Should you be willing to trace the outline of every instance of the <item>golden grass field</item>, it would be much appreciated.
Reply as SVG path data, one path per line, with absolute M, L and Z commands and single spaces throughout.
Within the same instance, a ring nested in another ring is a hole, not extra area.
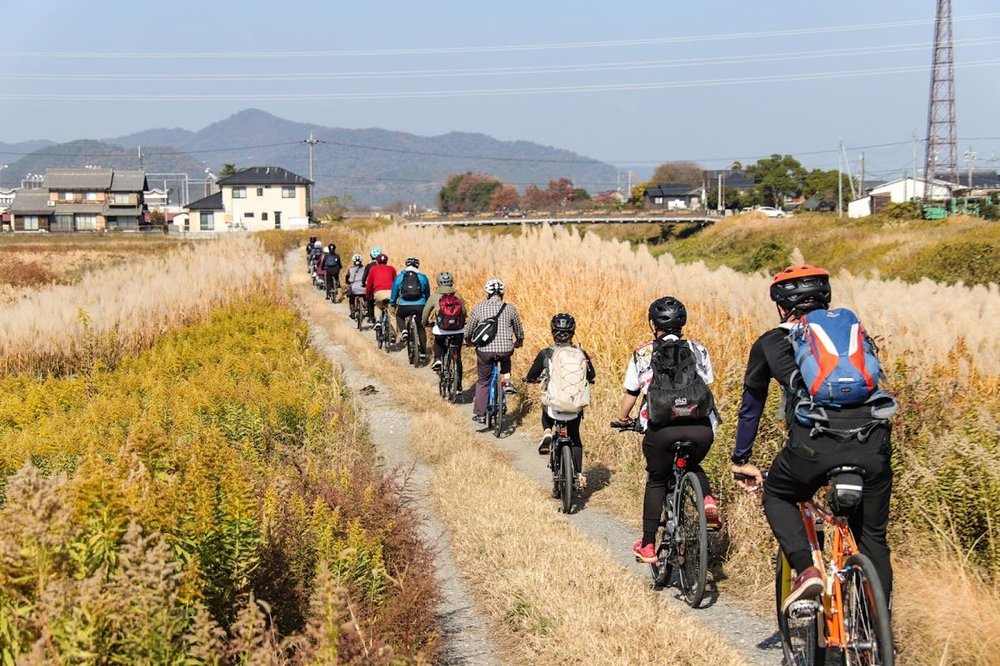
M 1000 292 L 996 284 L 972 287 L 860 277 L 842 271 L 833 278 L 834 304 L 854 308 L 878 342 L 891 389 L 902 402 L 894 432 L 896 481 L 893 500 L 891 538 L 900 572 L 895 620 L 902 650 L 910 663 L 980 663 L 983 643 L 1000 650 L 1000 464 L 1000 346 L 996 332 L 1000 319 Z M 745 596 L 762 609 L 770 606 L 772 540 L 754 499 L 739 497 L 727 475 L 746 355 L 755 337 L 778 322 L 767 292 L 769 275 L 741 274 L 726 268 L 710 270 L 700 263 L 679 264 L 669 255 L 653 257 L 644 248 L 560 228 L 527 229 L 518 235 L 473 234 L 396 226 L 337 242 L 345 254 L 380 245 L 397 267 L 406 256 L 417 256 L 428 276 L 445 269 L 455 274 L 458 291 L 474 303 L 482 297 L 481 287 L 490 276 L 505 280 L 509 301 L 518 307 L 527 330 L 526 348 L 514 357 L 514 376 L 524 372 L 535 351 L 549 343 L 548 320 L 558 311 L 571 312 L 578 320 L 578 340 L 591 354 L 599 376 L 583 429 L 588 466 L 610 470 L 611 482 L 600 500 L 638 524 L 643 464 L 637 440 L 610 433 L 607 427 L 617 407 L 624 368 L 631 350 L 650 336 L 644 319 L 649 301 L 669 293 L 686 302 L 690 319 L 684 335 L 708 345 L 717 377 L 713 388 L 724 420 L 707 464 L 729 525 L 730 550 L 724 569 L 726 593 Z M 764 420 L 754 460 L 766 464 L 783 442 L 779 420 Z M 928 594 L 954 611 L 949 613 L 904 612 L 929 601 Z M 974 616 L 988 628 L 970 645 L 967 618 Z M 809 261 L 795 250 L 787 261 Z M 941 580 L 939 587 L 919 584 L 923 579 Z M 767 414 L 777 413 L 776 390 Z

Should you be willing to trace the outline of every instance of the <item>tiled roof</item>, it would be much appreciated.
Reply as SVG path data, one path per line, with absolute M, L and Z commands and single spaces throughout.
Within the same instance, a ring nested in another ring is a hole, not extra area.
M 221 191 L 196 201 L 192 202 L 186 206 L 186 210 L 224 210 Z
M 313 181 L 276 166 L 267 166 L 265 167 L 251 167 L 240 171 L 233 175 L 218 180 L 218 186 L 246 186 L 269 185 L 311 185 Z
M 120 171 L 116 170 L 113 174 L 110 191 L 115 192 L 138 192 L 148 190 L 148 185 L 146 181 L 146 173 L 140 170 L 134 171 Z
M 49 210 L 59 215 L 72 214 L 104 214 L 107 205 L 103 203 L 62 203 L 56 202 L 55 206 Z
M 12 214 L 22 215 L 31 214 L 43 214 L 47 215 L 53 213 L 53 207 L 48 206 L 48 192 L 44 190 L 23 190 L 17 192 L 9 210 Z
M 692 191 L 691 185 L 682 184 L 664 184 L 656 185 L 646 188 L 644 196 L 651 197 L 685 196 Z
M 81 189 L 94 190 L 108 190 L 112 184 L 113 169 L 61 168 L 57 169 L 47 169 L 43 186 L 50 190 L 77 190 Z

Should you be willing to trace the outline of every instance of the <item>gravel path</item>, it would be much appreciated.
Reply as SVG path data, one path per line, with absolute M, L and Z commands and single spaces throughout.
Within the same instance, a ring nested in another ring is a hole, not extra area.
M 375 378 L 368 375 L 355 364 L 344 347 L 332 341 L 326 329 L 309 311 L 317 304 L 323 305 L 322 293 L 310 289 L 307 277 L 302 274 L 298 252 L 285 265 L 286 279 L 295 289 L 297 295 L 306 301 L 298 303 L 300 311 L 309 325 L 311 345 L 342 371 L 345 383 L 355 395 L 365 386 L 376 386 L 378 392 L 355 402 L 366 420 L 373 441 L 382 457 L 382 466 L 388 470 L 400 469 L 406 472 L 408 496 L 412 497 L 422 521 L 421 530 L 423 539 L 435 548 L 436 579 L 443 598 L 437 616 L 443 631 L 444 646 L 437 663 L 443 666 L 498 666 L 503 663 L 499 657 L 499 651 L 489 633 L 487 620 L 476 610 L 473 597 L 465 585 L 452 557 L 448 532 L 432 511 L 426 490 L 434 469 L 417 461 L 409 446 L 410 415 L 395 402 L 391 391 Z
M 450 556 L 446 529 L 434 516 L 424 498 L 425 483 L 432 472 L 425 466 L 417 464 L 406 443 L 409 420 L 406 411 L 392 403 L 391 389 L 364 375 L 346 354 L 344 348 L 331 342 L 325 331 L 306 313 L 317 348 L 342 366 L 349 386 L 354 390 L 373 383 L 380 391 L 360 402 L 365 412 L 392 410 L 392 418 L 371 419 L 372 435 L 390 466 L 413 467 L 411 485 L 425 519 L 429 538 L 439 545 L 438 574 L 446 599 L 441 615 L 448 642 L 444 663 L 488 664 L 491 653 L 485 622 L 472 607 L 473 603 Z M 671 587 L 661 592 L 693 614 L 751 662 L 757 664 L 782 664 L 782 654 L 773 618 L 761 616 L 736 607 L 709 591 L 700 609 L 690 610 L 677 596 L 677 588 Z M 599 508 L 586 506 L 586 494 L 580 507 L 566 518 L 591 540 L 604 547 L 614 560 L 646 581 L 650 581 L 649 566 L 636 563 L 630 549 L 637 532 L 617 517 Z M 516 430 L 498 439 L 490 432 L 480 431 L 479 437 L 508 453 L 513 467 L 545 488 L 551 489 L 551 475 L 544 457 L 538 455 L 536 439 L 525 433 L 538 417 L 533 411 Z M 292 283 L 307 284 L 296 252 L 293 261 L 286 262 L 286 275 Z M 411 369 L 415 377 L 436 387 L 437 375 L 427 367 Z M 465 404 L 460 405 L 470 429 L 483 427 L 472 422 L 471 391 L 467 391 Z M 320 292 L 306 288 L 313 300 L 321 306 L 325 305 Z M 405 364 L 404 354 L 394 353 L 386 360 Z M 347 306 L 343 303 L 331 308 L 347 318 Z M 467 369 L 463 383 L 468 389 L 472 379 Z M 371 332 L 354 332 L 373 342 Z M 553 511 L 559 511 L 558 500 L 551 500 Z

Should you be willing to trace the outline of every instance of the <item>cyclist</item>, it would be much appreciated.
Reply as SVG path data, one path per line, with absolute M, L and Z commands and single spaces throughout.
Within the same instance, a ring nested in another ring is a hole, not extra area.
M 381 252 L 376 258 L 375 265 L 368 270 L 366 282 L 366 295 L 372 304 L 378 303 L 381 311 L 385 311 L 392 293 L 392 289 L 396 276 L 396 269 L 388 263 L 388 256 Z M 395 335 L 390 326 L 389 339 L 390 343 L 395 343 Z
M 367 281 L 370 270 L 377 264 L 377 257 L 384 252 L 377 246 L 373 246 L 370 251 L 369 254 L 371 261 L 364 267 L 364 271 L 362 277 L 362 283 L 367 286 Z M 370 323 L 374 324 L 375 320 L 374 311 L 374 302 L 371 297 L 367 297 L 367 315 Z
M 421 321 L 424 307 L 430 295 L 430 285 L 427 276 L 419 271 L 419 259 L 415 257 L 408 257 L 403 270 L 396 277 L 392 285 L 390 300 L 390 304 L 395 307 L 397 328 L 405 338 L 408 334 L 406 328 L 406 318 L 411 315 L 415 316 L 417 321 L 419 363 L 425 363 L 427 354 L 426 343 L 426 330 Z
M 340 272 L 342 268 L 342 262 L 340 256 L 336 252 L 336 244 L 330 243 L 325 249 L 323 257 L 323 266 L 325 273 L 326 299 L 333 301 L 336 291 L 340 286 Z
M 433 325 L 432 332 L 434 336 L 433 352 L 434 358 L 432 365 L 434 371 L 440 370 L 448 343 L 448 336 L 455 335 L 463 335 L 466 327 L 460 326 L 451 330 L 442 329 L 437 320 L 440 298 L 445 295 L 453 295 L 460 303 L 462 313 L 467 312 L 464 300 L 457 292 L 454 286 L 454 276 L 449 272 L 440 272 L 435 276 L 436 288 L 423 308 L 422 323 L 425 327 Z M 464 318 L 464 314 L 459 317 Z
M 548 380 L 552 378 L 551 363 L 554 352 L 558 349 L 572 346 L 577 322 L 571 314 L 560 313 L 551 318 L 550 327 L 554 343 L 538 352 L 524 379 L 528 384 L 539 381 L 543 376 Z M 582 461 L 583 453 L 580 429 L 583 413 L 582 409 L 575 417 L 567 421 L 567 433 L 571 439 L 574 468 L 581 470 L 576 481 L 581 489 L 586 487 L 586 477 L 582 474 Z M 547 404 L 542 404 L 541 419 L 543 434 L 538 447 L 538 453 L 547 456 L 550 452 L 555 421 Z M 579 378 L 589 384 L 594 384 L 596 373 L 588 354 L 581 348 L 586 364 L 585 376 Z
M 719 511 L 707 477 L 700 464 L 710 450 L 718 423 L 718 415 L 714 410 L 706 416 L 679 423 L 660 426 L 650 423 L 646 395 L 653 378 L 652 358 L 655 342 L 660 339 L 683 340 L 694 355 L 697 373 L 707 386 L 713 382 L 712 364 L 707 349 L 700 343 L 682 338 L 682 330 L 687 321 L 686 306 L 671 295 L 652 301 L 648 309 L 648 322 L 654 338 L 635 349 L 628 363 L 624 380 L 624 393 L 618 412 L 616 422 L 620 424 L 632 423 L 631 412 L 639 397 L 643 398 L 638 414 L 640 427 L 644 433 L 642 449 L 646 462 L 647 476 L 644 493 L 642 538 L 633 545 L 633 552 L 639 561 L 650 563 L 656 562 L 655 537 L 663 503 L 673 478 L 674 444 L 678 441 L 690 441 L 695 445 L 688 460 L 689 468 L 697 477 L 703 489 L 706 520 L 709 526 L 718 527 L 720 523 Z
M 514 349 L 522 346 L 524 339 L 524 329 L 517 310 L 512 304 L 504 304 L 505 286 L 501 280 L 493 278 L 487 281 L 484 287 L 487 298 L 474 307 L 466 324 L 466 339 L 471 343 L 470 335 L 480 323 L 489 318 L 496 318 L 497 322 L 496 334 L 488 344 L 477 348 L 477 379 L 475 391 L 473 420 L 478 423 L 486 423 L 489 385 L 493 365 L 492 358 L 500 357 L 501 386 L 507 394 L 516 392 L 510 378 L 511 366 L 511 359 Z
M 323 246 L 321 242 L 317 240 L 312 246 L 311 253 L 309 257 L 310 275 L 314 275 L 316 271 L 318 263 L 322 258 L 323 250 Z
M 317 236 L 310 236 L 306 246 L 307 266 L 312 255 L 312 250 L 314 246 L 317 241 Z
M 363 279 L 364 272 L 363 259 L 359 253 L 352 256 L 352 264 L 347 271 L 346 278 L 350 310 L 350 315 L 352 319 L 358 316 L 362 316 L 360 311 L 356 311 L 356 306 L 354 300 L 356 296 L 365 296 L 365 285 Z
M 827 472 L 839 466 L 856 465 L 865 469 L 861 505 L 848 520 L 861 551 L 874 562 L 887 597 L 891 599 L 892 573 L 886 536 L 892 483 L 890 425 L 887 419 L 876 418 L 873 405 L 838 410 L 827 408 L 831 429 L 864 427 L 869 434 L 861 442 L 857 436 L 848 438 L 826 433 L 812 434 L 812 428 L 799 423 L 795 416 L 796 394 L 806 389 L 800 378 L 789 338 L 789 328 L 805 314 L 816 309 L 827 309 L 832 298 L 828 270 L 808 265 L 788 267 L 776 275 L 770 287 L 770 297 L 776 304 L 781 324 L 759 336 L 750 350 L 732 460 L 732 472 L 748 475 L 753 480 L 738 482 L 746 489 L 762 483 L 764 511 L 773 533 L 797 575 L 785 603 L 785 609 L 796 600 L 819 595 L 824 587 L 823 574 L 814 565 L 797 503 L 810 498 L 825 484 Z M 789 430 L 785 445 L 771 464 L 767 479 L 762 481 L 760 470 L 749 462 L 772 377 L 784 391 L 784 417 Z

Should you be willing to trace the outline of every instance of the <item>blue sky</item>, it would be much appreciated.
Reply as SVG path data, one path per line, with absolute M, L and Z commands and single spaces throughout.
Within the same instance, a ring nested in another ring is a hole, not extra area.
M 893 175 L 912 167 L 912 135 L 925 135 L 934 0 L 713 2 L 503 2 L 259 2 L 255 0 L 194 2 L 12 2 L 0 0 L 4 39 L 0 49 L 0 142 L 111 137 L 155 127 L 198 129 L 250 106 L 293 120 L 346 128 L 378 127 L 430 136 L 455 131 L 480 132 L 504 140 L 528 140 L 574 151 L 621 166 L 649 167 L 666 160 L 692 159 L 713 167 L 777 152 L 796 154 L 808 166 L 835 167 L 841 138 L 853 163 L 863 146 L 903 142 L 899 145 L 865 149 L 870 175 Z M 1000 98 L 995 94 L 1000 66 L 1000 7 L 995 0 L 965 0 L 953 3 L 960 154 L 973 147 L 980 167 L 1000 165 Z

